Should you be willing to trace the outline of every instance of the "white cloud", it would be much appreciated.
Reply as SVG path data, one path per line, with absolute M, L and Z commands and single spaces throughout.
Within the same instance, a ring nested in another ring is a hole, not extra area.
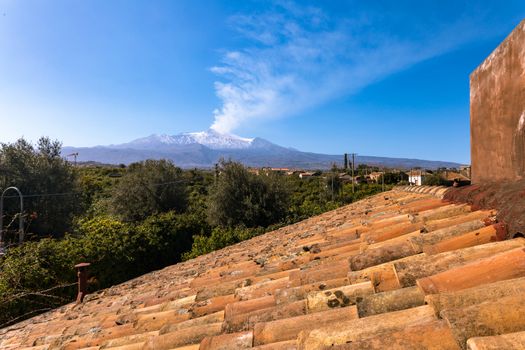
M 272 12 L 255 15 L 238 15 L 230 18 L 234 29 L 251 42 L 250 46 L 225 53 L 221 65 L 212 68 L 213 72 L 223 79 L 215 83 L 216 93 L 223 105 L 214 111 L 213 129 L 222 132 L 230 132 L 247 122 L 258 119 L 268 119 L 291 116 L 340 96 L 355 92 L 376 81 L 424 60 L 446 52 L 471 39 L 476 33 L 465 19 L 442 29 L 436 28 L 403 40 L 393 35 L 389 35 L 387 30 L 377 31 L 373 26 L 373 20 L 359 14 L 354 15 L 360 20 L 340 18 L 336 20 L 330 18 L 320 9 L 311 7 L 304 9 L 291 2 L 279 6 Z

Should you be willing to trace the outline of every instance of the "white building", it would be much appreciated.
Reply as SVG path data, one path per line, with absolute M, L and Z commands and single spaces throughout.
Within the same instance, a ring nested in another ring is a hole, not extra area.
M 421 170 L 413 170 L 407 173 L 408 177 L 408 181 L 410 185 L 413 185 L 420 186 L 423 184 L 425 177 L 429 176 L 430 174 L 425 171 Z

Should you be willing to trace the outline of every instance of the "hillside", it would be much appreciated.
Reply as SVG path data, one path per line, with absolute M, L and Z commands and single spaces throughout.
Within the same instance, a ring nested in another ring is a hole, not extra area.
M 179 166 L 185 168 L 211 168 L 221 158 L 231 159 L 241 162 L 247 166 L 258 167 L 283 167 L 307 169 L 326 169 L 331 167 L 333 163 L 342 164 L 343 155 L 332 155 L 304 152 L 295 149 L 283 147 L 261 138 L 244 138 L 234 135 L 222 134 L 212 130 L 202 132 L 184 133 L 172 136 L 168 135 L 153 135 L 135 140 L 124 144 L 92 147 L 63 147 L 63 155 L 78 153 L 78 161 L 93 161 L 108 164 L 127 164 L 148 159 L 169 159 Z M 402 158 L 394 158 L 359 155 L 355 163 L 406 169 L 417 167 L 429 169 L 435 169 L 441 167 L 457 167 L 461 164 L 451 162 Z

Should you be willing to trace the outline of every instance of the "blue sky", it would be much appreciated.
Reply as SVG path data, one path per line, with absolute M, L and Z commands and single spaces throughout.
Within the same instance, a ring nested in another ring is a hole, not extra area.
M 213 128 L 247 137 L 260 136 L 278 144 L 307 151 L 336 154 L 354 152 L 365 155 L 389 156 L 470 162 L 468 76 L 525 16 L 525 2 L 521 0 L 489 1 L 247 1 L 154 1 L 0 0 L 0 142 L 10 142 L 22 136 L 34 141 L 43 134 L 61 140 L 66 145 L 87 146 L 125 142 L 154 133 L 169 134 Z

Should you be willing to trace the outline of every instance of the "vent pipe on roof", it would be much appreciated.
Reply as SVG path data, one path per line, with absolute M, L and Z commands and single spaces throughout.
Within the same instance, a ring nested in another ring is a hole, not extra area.
M 76 302 L 78 304 L 82 303 L 84 298 L 87 293 L 87 269 L 90 265 L 90 263 L 87 263 L 83 262 L 85 263 L 80 263 L 74 266 L 77 268 L 78 284 L 78 293 Z

